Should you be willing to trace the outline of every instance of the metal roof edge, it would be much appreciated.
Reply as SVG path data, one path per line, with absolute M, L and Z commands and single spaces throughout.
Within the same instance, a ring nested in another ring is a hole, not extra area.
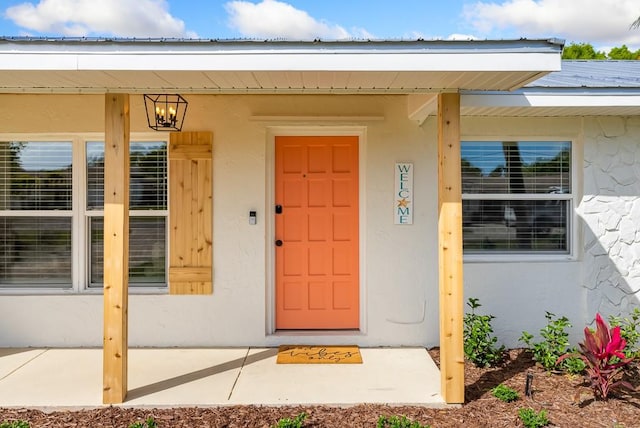
M 317 48 L 375 48 L 432 49 L 437 51 L 450 50 L 454 51 L 472 49 L 507 51 L 523 49 L 538 52 L 560 52 L 564 45 L 564 40 L 555 38 L 539 39 L 478 39 L 456 40 L 430 39 L 360 39 L 326 40 L 318 39 L 308 40 L 268 39 L 217 39 L 213 38 L 199 39 L 165 38 L 127 38 L 89 37 L 44 37 L 0 36 L 0 45 L 33 46 L 125 46 L 144 46 L 157 48 L 162 46 L 183 47 L 214 47 L 223 49 L 228 48 L 287 48 L 291 49 L 302 48 L 306 49 Z
M 609 88 L 597 87 L 593 88 L 585 87 L 577 87 L 573 88 L 565 87 L 524 87 L 511 91 L 493 91 L 471 90 L 463 90 L 459 93 L 466 95 L 483 95 L 518 96 L 522 95 L 551 96 L 640 96 L 640 87 L 635 88 L 625 87 L 613 87 Z

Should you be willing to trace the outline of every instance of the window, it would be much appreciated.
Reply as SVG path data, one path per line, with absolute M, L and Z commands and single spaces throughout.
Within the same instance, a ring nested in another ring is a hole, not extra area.
M 25 285 L 36 287 L 53 286 L 67 288 L 72 286 L 71 250 L 72 244 L 72 142 L 39 142 L 5 141 L 0 143 L 0 287 L 19 287 Z
M 466 254 L 519 254 L 570 254 L 570 229 L 573 200 L 571 176 L 571 143 L 566 141 L 552 142 L 528 141 L 466 141 L 461 143 L 463 234 L 463 247 Z
M 129 265 L 129 284 L 137 286 L 166 286 L 166 251 L 167 169 L 166 142 L 130 142 L 130 174 Z M 104 193 L 104 142 L 88 142 L 86 147 L 87 159 L 87 212 L 89 237 L 89 269 L 88 282 L 90 287 L 103 287 L 103 237 L 104 223 L 103 219 Z
M 80 291 L 85 289 L 102 287 L 103 241 L 104 142 L 88 142 L 78 137 L 72 137 L 65 141 L 0 141 L 0 289 L 54 288 Z M 163 141 L 131 141 L 130 146 L 130 208 L 129 277 L 130 285 L 137 287 L 167 287 L 167 143 Z

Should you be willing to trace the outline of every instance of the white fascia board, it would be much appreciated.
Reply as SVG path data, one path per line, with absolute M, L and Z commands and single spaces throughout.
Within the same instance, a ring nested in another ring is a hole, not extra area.
M 489 71 L 504 72 L 558 71 L 562 68 L 560 56 L 555 52 L 535 53 L 512 52 L 504 53 L 484 53 L 470 52 L 448 53 L 402 53 L 381 51 L 374 53 L 349 53 L 328 51 L 300 53 L 285 53 L 269 51 L 261 52 L 187 53 L 174 52 L 152 53 L 137 52 L 115 53 L 86 52 L 76 53 L 0 53 L 0 70 L 20 70 L 93 71 L 97 70 L 170 71 L 341 71 L 440 72 L 444 71 L 461 72 Z
M 616 95 L 594 94 L 565 94 L 561 95 L 555 94 L 463 94 L 461 97 L 461 107 L 636 107 L 640 106 L 640 94 Z
M 37 71 L 44 70 L 48 71 L 63 70 L 78 70 L 78 54 L 10 54 L 0 53 L 0 70 L 23 71 L 33 70 Z

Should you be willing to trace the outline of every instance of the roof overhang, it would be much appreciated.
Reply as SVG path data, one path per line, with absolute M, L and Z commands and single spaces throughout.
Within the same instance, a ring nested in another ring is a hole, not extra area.
M 508 91 L 516 89 L 550 72 L 560 70 L 563 42 L 558 40 L 466 41 L 372 41 L 324 42 L 181 40 L 88 40 L 0 38 L 0 93 L 95 93 L 118 92 L 135 93 L 168 92 L 216 94 L 251 93 L 390 94 L 433 93 L 462 90 L 493 91 Z
M 512 116 L 517 117 L 592 116 L 617 116 L 640 115 L 640 88 L 624 90 L 616 89 L 607 90 L 599 89 L 585 90 L 587 89 L 569 90 L 564 89 L 548 90 L 523 89 L 510 93 L 490 93 L 470 92 L 461 94 L 461 115 L 468 116 Z

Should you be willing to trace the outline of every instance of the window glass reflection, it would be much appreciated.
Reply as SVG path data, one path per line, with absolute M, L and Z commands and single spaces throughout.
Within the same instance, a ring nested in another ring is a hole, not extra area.
M 165 265 L 166 253 L 166 219 L 162 217 L 148 217 L 131 217 L 129 231 L 129 281 L 131 285 L 141 286 L 148 285 L 156 286 L 161 285 L 166 285 L 166 269 Z M 90 286 L 95 287 L 103 287 L 103 244 L 104 222 L 102 217 L 90 217 Z
M 571 147 L 569 142 L 510 142 L 463 142 L 461 150 L 463 187 L 463 193 L 501 194 L 571 193 L 570 154 Z
M 468 142 L 461 143 L 461 158 L 463 201 L 463 245 L 466 253 L 502 252 L 507 253 L 569 253 L 569 230 L 572 201 L 571 188 L 571 142 L 504 141 Z
M 70 142 L 0 142 L 0 210 L 72 210 L 72 146 Z
M 166 142 L 130 142 L 130 209 L 155 210 L 165 210 L 167 206 L 167 175 Z M 104 142 L 88 142 L 87 147 L 87 209 L 102 209 L 104 204 Z
M 71 264 L 71 244 L 72 240 L 71 225 L 71 218 L 43 217 L 0 217 L 0 287 L 13 287 L 23 285 L 31 287 L 46 286 L 61 286 L 70 287 L 72 271 Z

